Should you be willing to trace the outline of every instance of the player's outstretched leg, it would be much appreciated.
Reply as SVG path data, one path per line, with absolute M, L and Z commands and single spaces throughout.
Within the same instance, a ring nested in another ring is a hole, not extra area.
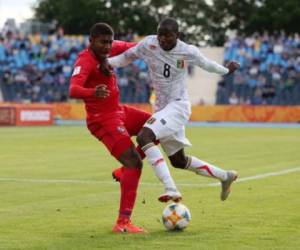
M 171 162 L 174 167 L 189 170 L 196 173 L 196 174 L 217 179 L 221 181 L 221 189 L 220 198 L 222 201 L 226 200 L 229 195 L 230 191 L 231 184 L 237 179 L 238 175 L 236 171 L 226 171 L 220 168 L 201 160 L 196 157 L 192 156 L 185 156 L 184 150 L 182 149 L 178 151 L 178 152 L 171 156 L 169 158 Z
M 238 177 L 238 175 L 236 171 L 230 170 L 232 171 L 227 171 L 227 176 L 226 180 L 222 181 L 221 182 L 222 189 L 221 192 L 220 197 L 222 201 L 226 200 L 229 195 L 231 190 L 230 189 L 231 185 Z
M 221 189 L 220 198 L 222 201 L 226 200 L 229 195 L 230 191 L 231 184 L 237 179 L 238 175 L 236 171 L 230 170 L 232 171 L 227 171 L 213 165 L 201 160 L 196 157 L 192 156 L 190 156 L 189 155 L 187 164 L 185 168 L 196 173 L 197 174 L 208 177 L 215 178 L 221 181 Z

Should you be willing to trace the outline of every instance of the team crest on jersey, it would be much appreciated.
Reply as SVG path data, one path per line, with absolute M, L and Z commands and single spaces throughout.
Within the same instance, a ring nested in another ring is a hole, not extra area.
M 150 45 L 149 47 L 151 50 L 155 50 L 157 47 L 154 45 Z
M 149 118 L 151 119 L 148 119 L 146 123 L 151 124 L 152 124 L 157 120 L 153 117 Z
M 75 76 L 79 74 L 81 70 L 81 66 L 76 66 L 74 69 L 73 74 L 72 72 L 72 76 Z
M 185 65 L 185 61 L 183 60 L 177 60 L 177 68 L 182 69 L 183 69 Z
M 125 132 L 125 128 L 121 126 L 118 126 L 117 128 L 118 132 L 122 133 L 123 135 Z
M 167 123 L 165 119 L 161 119 L 160 122 L 164 125 Z

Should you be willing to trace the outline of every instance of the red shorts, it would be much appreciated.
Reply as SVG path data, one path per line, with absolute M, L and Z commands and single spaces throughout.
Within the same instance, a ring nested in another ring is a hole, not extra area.
M 104 144 L 113 156 L 118 160 L 123 152 L 133 145 L 131 137 L 137 135 L 147 120 L 150 118 L 151 114 L 131 107 L 126 106 L 122 106 L 122 112 L 118 112 L 115 116 L 105 120 L 101 122 L 101 118 L 99 119 L 96 118 L 87 120 L 87 125 L 90 132 Z

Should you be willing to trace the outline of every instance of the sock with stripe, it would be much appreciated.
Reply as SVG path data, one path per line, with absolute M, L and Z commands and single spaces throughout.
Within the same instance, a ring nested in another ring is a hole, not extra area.
M 208 177 L 216 178 L 222 181 L 225 181 L 227 178 L 227 172 L 224 170 L 220 168 L 201 160 L 196 157 L 192 156 L 189 156 L 188 158 L 188 162 L 186 168 L 186 169 L 194 172 L 197 174 Z
M 151 165 L 158 179 L 163 183 L 166 190 L 177 190 L 176 186 L 172 177 L 171 176 L 168 166 L 165 160 L 164 159 L 162 154 L 158 147 L 153 143 L 149 143 L 151 144 L 146 145 L 142 148 L 150 165 Z
M 143 159 L 145 158 L 145 154 L 144 152 L 139 145 L 135 147 L 137 148 L 136 149 L 139 154 L 142 160 Z M 122 166 L 117 169 L 119 169 L 118 172 L 114 173 L 118 175 L 118 178 L 122 178 L 121 177 L 123 173 L 123 171 L 125 167 L 123 166 Z M 157 140 L 153 143 L 155 143 L 155 145 L 159 144 L 159 141 Z

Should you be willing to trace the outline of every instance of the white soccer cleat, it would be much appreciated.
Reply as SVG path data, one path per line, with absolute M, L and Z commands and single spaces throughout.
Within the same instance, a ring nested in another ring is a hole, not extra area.
M 182 200 L 182 196 L 180 192 L 178 190 L 174 189 L 166 189 L 166 192 L 163 194 L 159 196 L 158 200 L 161 202 L 167 202 L 172 200 L 172 201 L 176 202 L 180 202 Z
M 230 189 L 231 185 L 238 177 L 238 176 L 237 172 L 232 170 L 233 171 L 227 171 L 227 179 L 225 181 L 221 181 L 221 186 L 222 188 L 220 196 L 221 200 L 224 201 L 228 198 L 229 195 L 231 190 Z

